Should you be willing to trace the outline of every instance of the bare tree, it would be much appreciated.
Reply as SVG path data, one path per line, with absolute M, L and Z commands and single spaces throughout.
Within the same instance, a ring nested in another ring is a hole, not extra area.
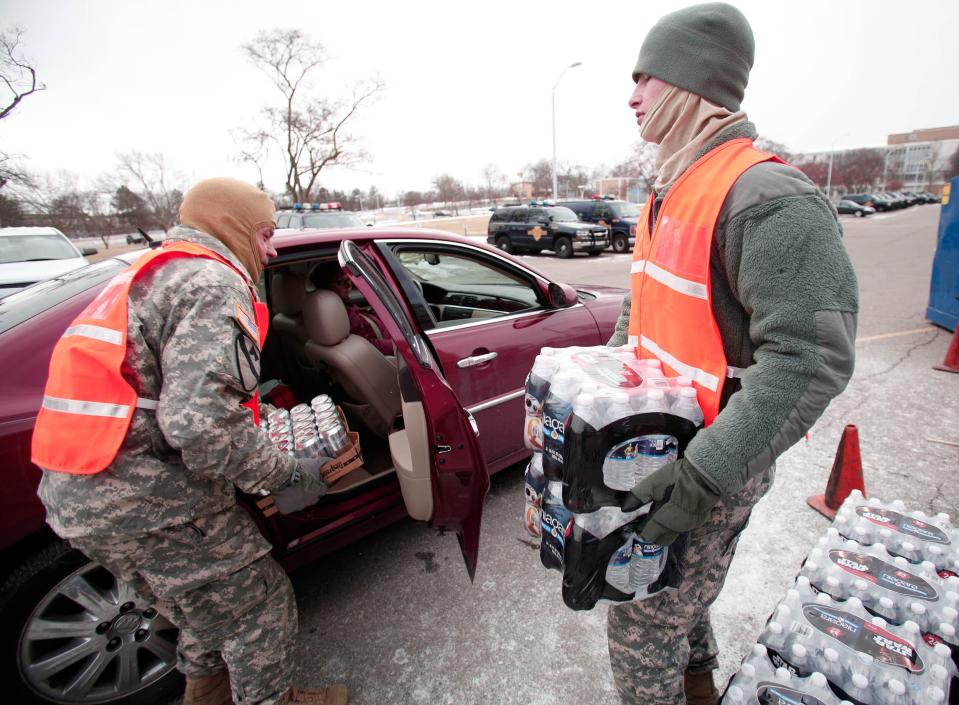
M 24 98 L 36 92 L 45 90 L 46 86 L 38 81 L 34 66 L 23 56 L 20 45 L 23 34 L 21 27 L 0 33 L 0 83 L 3 87 L 3 95 L 0 99 L 0 119 L 8 117 Z M 27 188 L 35 188 L 36 182 L 18 161 L 21 155 L 0 151 L 0 189 L 9 184 L 18 184 Z
M 37 81 L 36 71 L 29 61 L 23 57 L 20 47 L 23 31 L 20 27 L 7 32 L 0 33 L 0 80 L 3 84 L 5 96 L 0 104 L 0 119 L 7 117 L 24 98 L 36 92 L 45 90 L 46 86 Z
M 147 203 L 152 213 L 155 225 L 169 231 L 177 222 L 179 208 L 182 201 L 183 177 L 175 171 L 173 167 L 161 153 L 146 153 L 133 150 L 117 154 L 119 171 L 125 182 Z
M 486 198 L 489 203 L 492 203 L 494 196 L 494 187 L 502 184 L 505 176 L 498 166 L 492 163 L 488 163 L 482 169 L 481 174 L 486 187 Z
M 635 179 L 639 184 L 641 192 L 647 193 L 652 191 L 659 170 L 656 161 L 658 146 L 644 141 L 637 141 L 632 147 L 628 159 L 615 166 L 609 174 L 597 174 L 597 176 L 620 176 Z
M 384 88 L 379 78 L 360 82 L 352 87 L 351 96 L 340 100 L 310 96 L 310 78 L 326 61 L 326 52 L 321 44 L 310 39 L 298 29 L 274 30 L 259 32 L 252 41 L 242 46 L 243 53 L 258 68 L 266 74 L 282 96 L 281 105 L 263 109 L 263 128 L 248 135 L 254 144 L 264 145 L 264 134 L 281 148 L 286 166 L 285 185 L 290 197 L 298 201 L 310 201 L 315 193 L 319 176 L 323 169 L 332 165 L 347 165 L 365 158 L 357 139 L 345 128 L 361 107 Z
M 525 165 L 522 170 L 523 180 L 532 183 L 533 196 L 546 196 L 551 193 L 552 185 L 552 163 L 546 159 L 541 159 L 539 161 Z
M 458 214 L 458 210 L 455 203 L 465 195 L 465 189 L 462 183 L 450 175 L 445 173 L 434 177 L 433 184 L 438 197 L 444 204 L 448 206 L 452 204 L 454 212 Z
M 792 161 L 794 156 L 786 145 L 763 136 L 758 136 L 754 143 L 757 149 L 774 154 L 778 156 L 785 161 Z

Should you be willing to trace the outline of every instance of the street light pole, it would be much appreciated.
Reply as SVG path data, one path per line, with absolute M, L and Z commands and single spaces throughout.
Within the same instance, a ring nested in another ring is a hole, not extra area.
M 554 199 L 558 197 L 557 172 L 556 141 L 555 99 L 555 91 L 565 73 L 568 69 L 580 66 L 582 62 L 574 62 L 563 69 L 552 89 L 551 101 L 552 107 L 552 145 L 553 149 L 552 170 L 552 195 Z

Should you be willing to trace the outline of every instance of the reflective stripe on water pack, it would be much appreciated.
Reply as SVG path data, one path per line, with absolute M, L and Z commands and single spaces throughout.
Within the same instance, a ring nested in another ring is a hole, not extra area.
M 121 345 L 123 337 L 121 332 L 111 328 L 89 324 L 80 324 L 67 328 L 62 337 L 66 337 L 79 336 L 98 340 L 116 345 Z
M 49 396 L 44 396 L 42 406 L 53 411 L 82 415 L 118 418 L 125 418 L 130 410 L 128 405 L 113 404 L 90 401 L 72 400 Z M 138 398 L 136 404 L 136 408 L 155 410 L 159 404 L 157 400 Z
M 631 274 L 644 273 L 652 279 L 677 292 L 685 295 L 704 300 L 708 298 L 707 288 L 704 284 L 683 278 L 664 269 L 649 260 L 637 260 L 631 264 Z

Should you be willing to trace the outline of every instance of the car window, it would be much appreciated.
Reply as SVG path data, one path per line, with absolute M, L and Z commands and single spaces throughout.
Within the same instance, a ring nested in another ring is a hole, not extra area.
M 63 236 L 55 234 L 25 234 L 23 235 L 12 235 L 0 237 L 0 264 L 19 262 L 66 259 L 76 258 L 80 256 L 75 248 Z
M 364 227 L 363 221 L 359 217 L 352 213 L 325 213 L 321 214 L 304 214 L 302 217 L 303 227 L 310 228 L 331 228 Z
M 600 204 L 596 206 L 595 213 L 595 217 L 598 219 L 604 219 L 609 220 L 612 218 L 612 214 L 611 210 L 608 205 L 604 204 Z
M 610 207 L 616 216 L 620 218 L 637 218 L 640 214 L 639 208 L 635 205 L 630 203 L 623 203 L 619 204 L 610 204 Z
M 428 304 L 432 318 L 439 328 L 474 320 L 491 319 L 541 308 L 538 293 L 532 280 L 520 273 L 477 256 L 430 248 L 402 246 L 395 251 L 399 263 L 421 291 Z
M 545 221 L 547 218 L 547 211 L 544 209 L 535 208 L 537 209 L 529 209 L 528 213 L 527 222 L 535 223 L 536 222 Z
M 276 220 L 277 226 L 276 224 L 277 229 L 280 229 L 289 227 L 290 215 L 289 213 L 281 213 L 277 215 Z
M 544 210 L 555 221 L 563 222 L 564 221 L 575 221 L 579 220 L 578 216 L 570 209 L 566 207 L 551 207 Z

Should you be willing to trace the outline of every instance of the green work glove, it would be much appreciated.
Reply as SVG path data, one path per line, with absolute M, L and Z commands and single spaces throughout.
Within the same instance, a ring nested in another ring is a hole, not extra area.
M 320 468 L 330 460 L 328 457 L 298 459 L 298 466 L 284 485 L 271 492 L 276 507 L 282 513 L 287 514 L 301 510 L 316 503 L 327 492 L 328 487 L 320 476 Z
M 688 460 L 681 458 L 665 465 L 638 483 L 622 502 L 622 510 L 628 513 L 652 501 L 653 507 L 639 535 L 643 541 L 668 546 L 680 535 L 700 526 L 708 520 L 712 507 L 716 505 L 721 497 L 720 489 Z

